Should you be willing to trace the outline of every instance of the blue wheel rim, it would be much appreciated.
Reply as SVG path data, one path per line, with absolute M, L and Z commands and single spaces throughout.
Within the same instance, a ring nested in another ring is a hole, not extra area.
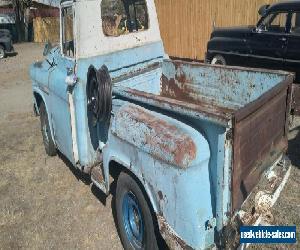
M 135 196 L 132 192 L 128 192 L 124 195 L 122 205 L 123 223 L 128 241 L 129 241 L 133 248 L 137 249 L 142 248 L 144 235 L 144 226 L 143 219 L 140 206 Z

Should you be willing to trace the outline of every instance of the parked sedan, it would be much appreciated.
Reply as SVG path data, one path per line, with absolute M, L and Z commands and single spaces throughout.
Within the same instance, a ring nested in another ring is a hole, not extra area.
M 6 57 L 7 53 L 12 53 L 14 50 L 12 40 L 12 36 L 9 30 L 4 29 L 0 29 L 0 59 Z
M 219 28 L 214 30 L 211 35 L 211 38 L 207 46 L 206 62 L 213 64 L 234 65 L 253 67 L 257 67 L 286 70 L 296 72 L 296 81 L 300 83 L 300 1 L 293 1 L 283 2 L 262 6 L 259 11 L 262 16 L 257 25 L 253 26 L 230 28 Z

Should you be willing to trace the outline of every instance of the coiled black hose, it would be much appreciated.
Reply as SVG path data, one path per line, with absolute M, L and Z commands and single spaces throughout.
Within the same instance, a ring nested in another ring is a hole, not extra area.
M 97 121 L 109 121 L 110 119 L 112 107 L 112 82 L 109 73 L 108 68 L 104 65 L 98 70 L 95 69 L 95 67 L 91 65 L 88 70 L 87 79 L 87 99 L 88 111 L 92 112 L 94 120 L 93 125 L 96 125 Z

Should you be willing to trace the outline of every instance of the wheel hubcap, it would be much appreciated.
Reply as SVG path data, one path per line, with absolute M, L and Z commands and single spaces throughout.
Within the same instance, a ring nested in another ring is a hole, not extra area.
M 130 192 L 127 192 L 124 196 L 122 204 L 123 222 L 126 234 L 129 241 L 132 246 L 136 249 L 141 248 L 142 246 L 143 241 L 144 227 L 143 220 L 140 207 L 134 194 Z
M 216 58 L 213 58 L 211 64 L 216 65 L 223 65 L 223 63 L 220 59 Z

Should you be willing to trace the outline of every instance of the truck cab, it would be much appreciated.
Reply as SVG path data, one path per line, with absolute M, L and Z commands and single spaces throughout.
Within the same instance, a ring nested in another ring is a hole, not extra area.
M 159 29 L 154 0 L 79 0 L 75 1 L 60 1 L 60 43 L 55 46 L 47 44 L 44 51 L 45 60 L 32 63 L 30 70 L 35 111 L 40 117 L 42 135 L 46 153 L 52 157 L 59 151 L 80 171 L 89 174 L 94 185 L 108 195 L 112 178 L 117 182 L 115 201 L 117 224 L 124 249 L 160 249 L 161 237 L 170 249 L 202 249 L 235 245 L 238 241 L 238 224 L 254 224 L 265 217 L 262 200 L 269 199 L 274 204 L 289 175 L 290 165 L 286 157 L 287 141 L 287 127 L 290 104 L 290 93 L 293 77 L 291 73 L 206 65 L 197 63 L 170 60 L 165 53 Z

